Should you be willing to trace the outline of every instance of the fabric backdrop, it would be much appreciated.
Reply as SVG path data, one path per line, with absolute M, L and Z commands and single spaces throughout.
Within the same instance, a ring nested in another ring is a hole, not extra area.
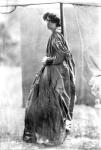
M 64 7 L 64 25 L 65 37 L 68 43 L 68 45 L 74 57 L 75 62 L 76 66 L 76 85 L 77 101 L 75 101 L 79 104 L 94 105 L 95 101 L 95 97 L 93 95 L 91 91 L 91 87 L 89 85 L 90 81 L 93 77 L 97 75 L 101 75 L 100 56 L 100 50 L 99 27 L 99 9 L 94 7 L 90 7 L 76 6 L 74 7 L 70 5 L 65 4 Z M 47 30 L 46 24 L 43 20 L 42 17 L 45 12 L 51 12 L 55 13 L 59 16 L 60 15 L 59 4 L 48 4 L 48 5 L 25 7 L 17 7 L 16 11 L 8 16 L 8 20 L 6 24 L 6 27 L 8 31 L 11 26 L 14 27 L 14 28 L 10 34 L 14 31 L 16 36 L 16 30 L 18 34 L 19 41 L 19 47 L 17 47 L 13 50 L 11 49 L 4 57 L 10 58 L 5 61 L 4 63 L 4 59 L 1 60 L 3 65 L 4 64 L 6 65 L 10 64 L 21 65 L 22 67 L 22 82 L 23 96 L 24 104 L 26 100 L 33 80 L 35 75 L 39 70 L 42 66 L 41 60 L 45 54 L 48 39 L 50 35 L 50 31 Z M 12 57 L 8 54 L 14 54 Z M 0 53 L 4 53 L 3 49 Z M 20 53 L 21 50 L 21 59 L 19 54 Z M 10 20 L 12 20 L 12 25 L 10 21 Z M 2 34 L 0 37 L 2 40 Z M 16 20 L 15 18 L 16 15 Z

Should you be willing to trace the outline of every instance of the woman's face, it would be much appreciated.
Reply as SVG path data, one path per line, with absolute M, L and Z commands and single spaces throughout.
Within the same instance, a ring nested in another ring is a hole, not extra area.
M 48 17 L 47 20 L 47 25 L 48 29 L 52 30 L 53 31 L 57 28 L 56 25 L 56 23 L 51 22 L 51 21 Z

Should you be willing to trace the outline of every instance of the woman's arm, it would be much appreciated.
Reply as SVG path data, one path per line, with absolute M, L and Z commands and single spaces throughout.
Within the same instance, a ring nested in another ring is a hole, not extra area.
M 57 36 L 53 39 L 52 46 L 52 48 L 54 52 L 55 59 L 53 60 L 53 64 L 59 64 L 63 62 L 64 59 L 65 61 L 65 57 L 70 57 L 71 55 L 70 50 L 69 52 L 68 47 L 63 37 L 59 35 L 55 35 Z

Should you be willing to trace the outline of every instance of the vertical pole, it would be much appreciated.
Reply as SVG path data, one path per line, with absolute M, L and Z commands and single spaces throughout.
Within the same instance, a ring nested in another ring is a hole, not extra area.
M 60 3 L 60 15 L 61 27 L 61 32 L 63 35 L 64 37 L 64 25 L 63 12 L 63 3 Z

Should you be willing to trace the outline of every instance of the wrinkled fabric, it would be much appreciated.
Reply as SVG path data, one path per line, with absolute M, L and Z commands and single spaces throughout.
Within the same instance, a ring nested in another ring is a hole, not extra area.
M 23 137 L 29 137 L 32 141 L 37 141 L 37 134 L 52 142 L 60 140 L 62 131 L 65 131 L 65 120 L 69 120 L 71 121 L 73 113 L 73 110 L 75 98 L 75 65 L 72 56 L 71 52 L 69 50 L 64 38 L 59 32 L 55 31 L 51 36 L 49 39 L 47 46 L 46 55 L 51 59 L 45 62 L 47 63 L 44 65 L 36 76 L 31 89 L 27 103 L 25 118 L 25 126 L 24 133 Z

